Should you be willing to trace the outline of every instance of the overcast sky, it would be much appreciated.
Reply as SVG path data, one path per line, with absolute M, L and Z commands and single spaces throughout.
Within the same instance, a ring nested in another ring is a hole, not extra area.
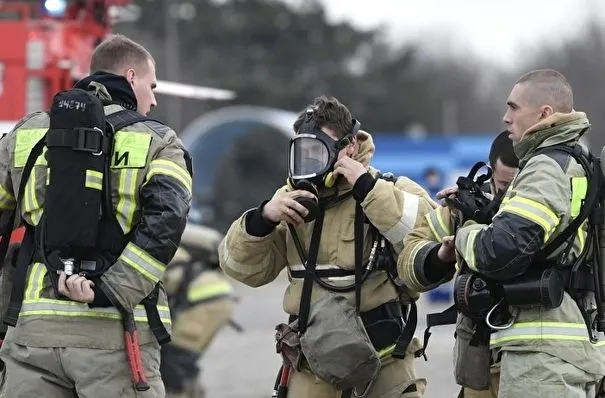
M 382 23 L 389 29 L 389 37 L 399 42 L 420 37 L 427 40 L 435 35 L 451 41 L 446 47 L 451 51 L 462 52 L 461 47 L 468 47 L 481 56 L 503 65 L 513 65 L 515 60 L 527 54 L 528 48 L 554 42 L 561 38 L 575 34 L 584 24 L 589 13 L 600 16 L 601 20 L 605 20 L 605 0 L 401 0 L 321 0 L 325 5 L 330 18 L 334 20 L 348 19 L 361 27 L 372 27 Z M 299 3 L 305 0 L 284 0 L 291 3 Z M 434 46 L 429 50 L 440 51 L 441 47 Z

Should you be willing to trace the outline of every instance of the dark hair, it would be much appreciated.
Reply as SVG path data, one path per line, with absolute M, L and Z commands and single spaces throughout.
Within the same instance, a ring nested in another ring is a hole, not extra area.
M 499 158 L 505 166 L 517 168 L 519 164 L 519 161 L 514 151 L 513 144 L 512 140 L 509 137 L 509 131 L 504 131 L 497 136 L 492 143 L 489 154 L 489 162 L 491 167 L 494 167 Z
M 306 117 L 306 112 L 308 108 L 314 108 L 313 118 L 316 128 L 328 127 L 336 132 L 340 138 L 351 132 L 353 127 L 351 114 L 348 108 L 340 102 L 334 97 L 321 96 L 316 98 L 313 102 L 300 112 L 293 126 L 294 131 L 298 132 Z
M 95 49 L 92 55 L 90 69 L 91 73 L 101 71 L 114 73 L 118 73 L 122 68 L 130 66 L 138 66 L 144 64 L 148 59 L 153 62 L 153 58 L 149 52 L 141 45 L 123 35 L 115 34 L 102 41 Z
M 552 69 L 539 69 L 526 73 L 515 83 L 520 84 L 524 83 L 531 86 L 531 90 L 528 94 L 529 99 L 536 105 L 540 106 L 545 105 L 551 106 L 555 112 L 570 113 L 573 109 L 573 91 L 569 83 L 564 75 L 557 71 Z

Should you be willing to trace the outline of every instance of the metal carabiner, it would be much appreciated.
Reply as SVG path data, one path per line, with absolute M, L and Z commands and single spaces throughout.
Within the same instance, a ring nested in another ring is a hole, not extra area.
M 353 390 L 353 394 L 352 394 L 354 397 L 361 398 L 365 397 L 368 393 L 372 385 L 373 385 L 374 379 L 370 380 L 364 389 L 362 395 L 359 395 L 357 391 L 357 387 L 354 387 Z
M 498 303 L 493 306 L 487 314 L 485 320 L 486 323 L 489 328 L 496 330 L 505 330 L 511 328 L 514 323 L 518 314 L 514 315 L 511 316 L 511 320 L 507 323 L 503 325 L 494 325 L 490 322 L 490 318 L 494 311 L 504 302 L 504 298 L 502 298 Z

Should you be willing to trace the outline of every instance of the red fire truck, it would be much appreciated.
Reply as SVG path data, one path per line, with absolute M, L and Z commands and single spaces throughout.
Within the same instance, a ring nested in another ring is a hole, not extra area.
M 0 48 L 0 136 L 9 131 L 18 120 L 28 113 L 48 109 L 54 95 L 58 92 L 72 87 L 74 83 L 89 73 L 88 67 L 92 52 L 97 43 L 110 33 L 121 12 L 131 6 L 129 0 L 0 0 L 0 35 L 2 44 Z M 231 91 L 158 80 L 157 93 L 197 99 L 228 100 L 236 95 Z M 10 241 L 20 242 L 23 234 L 23 230 L 16 230 Z
M 15 122 L 28 113 L 47 109 L 55 93 L 73 86 L 74 82 L 84 77 L 89 73 L 88 66 L 92 52 L 96 44 L 112 31 L 112 27 L 123 11 L 133 7 L 128 0 L 0 0 L 0 35 L 2 43 L 0 47 L 0 134 L 7 132 Z M 190 98 L 219 100 L 233 98 L 236 94 L 227 90 L 181 84 L 173 82 L 158 81 L 157 93 Z

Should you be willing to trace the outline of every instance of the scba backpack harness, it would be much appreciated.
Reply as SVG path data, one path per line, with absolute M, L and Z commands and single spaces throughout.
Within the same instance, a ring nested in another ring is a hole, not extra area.
M 49 128 L 42 138 L 33 146 L 24 167 L 19 189 L 15 214 L 19 212 L 26 184 L 40 155 L 46 156 L 48 171 L 45 192 L 44 211 L 37 225 L 33 226 L 24 222 L 26 230 L 16 264 L 10 303 L 4 322 L 12 327 L 16 325 L 23 299 L 28 267 L 33 261 L 45 264 L 57 296 L 62 299 L 58 292 L 58 274 L 60 270 L 68 275 L 79 274 L 95 282 L 115 262 L 126 245 L 128 238 L 123 232 L 114 212 L 111 193 L 111 161 L 118 163 L 120 154 L 114 152 L 114 134 L 125 127 L 144 121 L 155 121 L 125 108 L 106 117 L 101 100 L 90 92 L 75 88 L 58 93 L 54 98 L 49 114 L 50 120 Z M 138 335 L 133 312 L 123 307 L 116 297 L 107 297 L 121 314 L 125 331 L 126 348 L 136 390 L 143 391 L 149 389 L 144 373 L 139 350 Z M 162 323 L 156 306 L 159 284 L 154 291 L 142 301 L 147 314 L 149 326 L 161 345 L 171 340 Z

